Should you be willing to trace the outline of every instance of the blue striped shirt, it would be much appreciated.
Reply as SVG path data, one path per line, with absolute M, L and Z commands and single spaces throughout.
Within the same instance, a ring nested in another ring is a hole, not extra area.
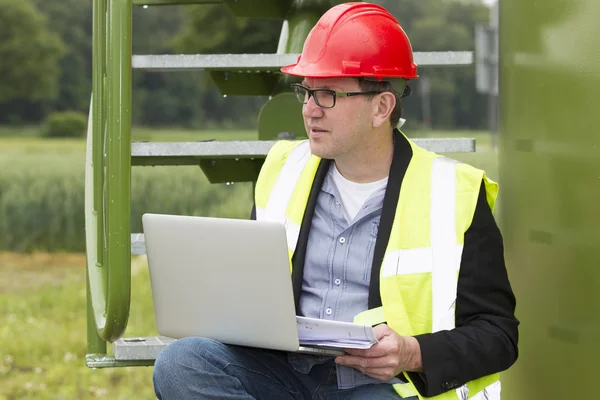
M 325 179 L 317 200 L 307 245 L 300 305 L 301 314 L 308 317 L 352 322 L 355 315 L 368 309 L 368 301 L 369 285 L 374 248 L 379 226 L 385 192 L 385 186 L 378 190 L 369 197 L 352 222 L 347 221 L 341 202 L 340 193 L 334 182 L 331 168 Z M 344 389 L 366 384 L 378 383 L 378 381 L 361 373 L 353 368 L 337 365 L 338 388 Z M 291 353 L 288 357 L 295 369 L 307 374 L 313 366 L 331 358 L 326 357 Z M 401 382 L 395 378 L 391 383 Z

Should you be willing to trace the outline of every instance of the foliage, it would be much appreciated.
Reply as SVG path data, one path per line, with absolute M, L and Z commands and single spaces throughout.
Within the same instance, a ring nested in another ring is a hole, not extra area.
M 86 115 L 77 111 L 66 111 L 62 112 L 54 112 L 49 115 L 46 121 L 45 128 L 42 135 L 49 138 L 70 137 L 83 137 L 85 136 L 88 119 Z
M 237 18 L 225 7 L 217 5 L 194 7 L 190 15 L 190 21 L 182 32 L 174 38 L 174 44 L 176 49 L 181 52 L 187 53 L 191 52 L 201 54 L 228 53 L 232 54 L 239 53 L 275 53 L 282 25 L 282 21 L 259 19 Z
M 57 63 L 63 51 L 63 45 L 59 37 L 49 32 L 47 25 L 47 18 L 35 8 L 29 0 L 16 1 L 6 0 L 0 0 L 0 56 L 0 104 L 13 100 L 25 100 L 36 101 L 44 99 L 53 100 L 56 96 L 58 87 L 57 80 L 59 71 Z
M 249 54 L 276 53 L 282 22 L 273 20 L 237 18 L 224 5 L 204 5 L 190 8 L 188 24 L 177 34 L 172 38 L 173 48 L 176 53 L 197 54 L 230 54 L 245 53 Z M 218 124 L 235 124 L 236 120 L 241 126 L 254 127 L 260 109 L 266 98 L 234 97 L 225 98 L 219 94 L 208 74 L 197 75 L 198 79 L 197 84 L 201 91 L 199 108 L 195 112 L 201 112 Z M 232 119 L 232 110 L 236 111 Z
M 483 4 L 476 2 L 425 0 L 380 0 L 379 2 L 391 11 L 398 19 L 410 38 L 414 51 L 474 51 L 474 38 L 476 23 L 486 23 L 489 19 L 489 11 Z M 428 79 L 430 88 L 431 118 L 432 126 L 436 129 L 458 127 L 483 128 L 487 120 L 487 111 L 485 97 L 475 91 L 475 66 L 470 66 L 458 67 L 419 67 L 420 78 L 410 84 L 413 89 L 411 96 L 405 100 L 405 109 L 408 119 L 423 120 L 423 83 Z
M 43 140 L 26 138 L 3 140 L 0 144 L 0 250 L 27 252 L 38 250 L 47 251 L 85 251 L 84 218 L 84 140 Z M 232 185 L 210 184 L 198 167 L 132 167 L 132 214 L 131 223 L 133 232 L 141 232 L 141 215 L 146 212 L 235 217 L 248 218 L 252 205 L 252 188 L 250 183 L 240 183 Z M 162 136 L 176 136 L 180 140 L 197 140 L 222 136 L 222 132 L 187 132 L 186 137 L 176 131 Z M 134 139 L 157 140 L 148 131 L 142 130 L 134 134 Z M 228 139 L 250 138 L 250 132 L 229 132 Z
M 17 165 L 19 169 L 1 170 L 0 177 L 0 250 L 28 252 L 36 250 L 47 251 L 85 251 L 83 161 L 80 157 L 57 158 L 53 160 L 45 160 L 40 169 L 30 165 Z M 197 167 L 171 167 L 151 168 L 137 167 L 133 170 L 132 195 L 132 232 L 141 232 L 141 215 L 145 212 L 215 216 L 248 217 L 252 205 L 250 184 L 210 185 Z
M 198 72 L 161 73 L 141 70 L 133 70 L 133 87 L 132 96 L 133 110 L 132 115 L 134 124 L 150 126 L 169 126 L 200 127 L 207 120 L 212 119 L 210 114 L 205 111 L 202 102 L 205 93 L 209 92 L 204 81 L 204 73 Z M 186 24 L 190 6 L 161 6 L 144 8 L 133 7 L 133 34 L 132 45 L 134 54 L 170 54 L 174 52 L 172 41 L 174 36 Z
M 26 62 L 27 68 L 45 71 L 43 79 L 49 83 L 38 88 L 48 95 L 45 101 L 25 94 L 35 80 L 29 80 L 21 93 L 0 89 L 0 122 L 23 123 L 40 122 L 50 112 L 58 110 L 77 110 L 87 114 L 91 88 L 92 58 L 92 2 L 79 0 L 50 1 L 38 0 L 15 1 L 0 0 L 13 8 L 34 2 L 39 11 L 33 11 L 44 16 L 46 23 L 15 24 L 17 17 L 0 24 L 0 33 L 30 46 L 29 37 L 44 37 L 44 43 L 64 42 L 64 53 L 53 52 L 54 59 L 38 59 L 34 64 Z M 218 53 L 273 53 L 277 49 L 282 22 L 277 20 L 236 18 L 224 4 L 202 5 L 133 7 L 133 54 Z M 205 72 L 156 72 L 133 70 L 133 123 L 139 125 L 198 127 L 229 126 L 254 128 L 260 108 L 265 101 L 264 97 L 222 97 Z M 400 21 L 410 38 L 415 51 L 473 50 L 475 23 L 487 21 L 489 10 L 478 0 L 467 1 L 449 0 L 376 0 L 391 11 Z M 413 81 L 413 94 L 405 100 L 405 112 L 408 120 L 418 122 L 423 120 L 422 82 L 426 79 L 430 82 L 431 120 L 435 128 L 480 128 L 485 126 L 486 110 L 485 98 L 475 91 L 474 66 L 459 67 L 421 67 L 419 72 L 425 79 Z M 0 57 L 3 61 L 1 69 L 10 68 L 8 75 L 20 73 L 21 63 L 16 61 L 6 64 L 6 57 Z M 12 79 L 4 79 L 0 84 L 19 89 Z M 37 56 L 38 52 L 29 50 L 29 57 Z M 4 6 L 1 20 L 7 14 Z M 42 21 L 30 17 L 27 21 Z M 48 31 L 49 35 L 35 34 Z
M 33 0 L 40 11 L 47 16 L 50 30 L 61 38 L 66 45 L 66 51 L 60 59 L 59 91 L 57 100 L 54 104 L 53 110 L 77 110 L 86 113 L 89 103 L 91 87 L 92 43 L 91 37 L 92 31 L 92 1 L 71 0 L 55 1 Z

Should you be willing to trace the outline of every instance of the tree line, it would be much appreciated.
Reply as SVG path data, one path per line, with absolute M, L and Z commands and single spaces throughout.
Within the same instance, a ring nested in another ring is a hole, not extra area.
M 91 89 L 92 57 L 92 0 L 0 0 L 0 124 L 29 124 L 42 122 L 50 113 L 57 111 L 72 111 L 88 112 Z M 283 22 L 277 20 L 236 18 L 223 4 L 204 5 L 133 7 L 133 54 L 275 53 Z M 253 127 L 264 98 L 222 96 L 204 72 L 154 72 L 134 70 L 132 116 L 135 125 L 195 127 Z M 475 90 L 475 66 L 460 67 L 422 67 L 418 73 L 426 78 L 430 92 L 430 97 L 422 98 L 422 79 L 412 83 L 412 94 L 404 103 L 405 114 L 414 127 L 428 121 L 435 128 L 485 128 L 487 119 L 486 98 Z M 409 36 L 414 51 L 474 50 L 474 33 L 476 23 L 487 23 L 490 11 L 478 0 L 380 0 L 375 2 L 384 6 L 395 15 Z

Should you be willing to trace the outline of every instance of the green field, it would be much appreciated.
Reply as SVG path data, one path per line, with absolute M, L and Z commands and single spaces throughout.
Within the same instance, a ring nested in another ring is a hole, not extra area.
M 82 254 L 58 254 L 36 253 L 29 255 L 10 253 L 0 253 L 0 351 L 0 400 L 16 399 L 90 399 L 94 398 L 117 399 L 154 399 L 151 380 L 152 368 L 147 367 L 91 370 L 85 366 L 86 341 L 85 294 L 85 260 Z M 148 276 L 143 257 L 136 257 L 132 263 L 132 306 L 126 336 L 156 335 L 154 323 Z
M 32 136 L 5 136 L 0 136 L 0 251 L 84 251 L 84 215 L 84 178 L 85 140 L 63 139 L 45 140 Z M 251 184 L 247 183 L 211 185 L 197 166 L 171 166 L 167 167 L 133 167 L 132 172 L 132 228 L 135 233 L 141 230 L 141 216 L 143 212 L 157 212 L 214 216 L 219 215 L 235 217 L 248 216 L 252 205 Z M 174 131 L 154 131 L 146 129 L 136 129 L 133 134 L 134 140 L 161 141 L 196 141 L 222 137 L 229 140 L 251 140 L 257 135 L 250 131 L 206 131 L 196 132 Z
M 27 248 L 32 253 L 0 252 L 0 399 L 153 399 L 151 367 L 90 370 L 86 367 L 85 260 L 82 252 L 36 252 L 36 248 L 55 250 L 71 242 L 77 242 L 82 231 L 83 216 L 72 210 L 82 203 L 84 140 L 44 140 L 36 138 L 35 128 L 20 132 L 18 137 L 14 137 L 15 131 L 0 127 L 0 245 L 12 236 L 14 249 Z M 134 187 L 131 192 L 140 192 L 136 215 L 147 211 L 176 210 L 205 215 L 226 216 L 244 216 L 251 204 L 250 187 L 242 185 L 210 185 L 197 167 L 135 167 L 133 174 Z M 126 336 L 141 336 L 156 335 L 145 257 L 132 257 L 132 305 Z M 496 154 L 490 151 L 489 139 L 485 134 L 477 132 L 429 132 L 411 135 L 415 137 L 440 136 L 476 137 L 479 146 L 476 153 L 451 155 L 486 170 L 493 179 L 497 179 Z M 134 140 L 203 140 L 208 138 L 253 139 L 254 133 L 246 131 L 218 132 L 158 131 L 146 129 L 135 129 Z

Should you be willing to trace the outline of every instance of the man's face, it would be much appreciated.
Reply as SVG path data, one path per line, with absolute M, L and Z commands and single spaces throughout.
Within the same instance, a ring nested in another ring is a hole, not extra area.
M 323 108 L 317 105 L 312 95 L 307 103 L 303 105 L 302 112 L 306 131 L 309 138 L 312 153 L 318 157 L 332 159 L 342 156 L 351 155 L 362 148 L 368 141 L 372 127 L 372 102 L 364 95 L 348 97 L 337 97 L 334 108 Z M 361 91 L 358 82 L 355 78 L 305 78 L 302 85 L 312 89 L 322 88 L 336 91 L 351 92 Z

